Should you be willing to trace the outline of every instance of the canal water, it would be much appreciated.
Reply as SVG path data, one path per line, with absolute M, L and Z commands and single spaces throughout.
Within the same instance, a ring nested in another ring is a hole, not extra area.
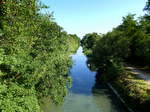
M 95 78 L 96 72 L 94 72 L 90 71 L 86 64 L 87 58 L 83 53 L 82 51 L 83 51 L 81 47 L 80 47 L 75 55 L 72 56 L 72 57 L 74 64 L 71 69 L 70 72 L 70 76 L 72 77 L 73 83 L 72 81 L 72 86 L 69 90 L 69 92 L 65 99 L 64 103 L 60 106 L 57 105 L 57 106 L 45 100 L 45 101 L 41 106 L 44 112 L 127 112 L 123 106 L 120 102 L 108 87 L 104 85 L 96 84 L 96 80 Z

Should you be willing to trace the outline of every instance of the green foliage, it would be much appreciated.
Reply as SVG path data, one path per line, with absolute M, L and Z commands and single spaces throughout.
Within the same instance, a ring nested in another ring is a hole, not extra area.
M 144 18 L 140 18 L 140 21 L 134 19 L 134 15 L 132 14 L 130 14 L 125 17 L 123 17 L 123 21 L 122 24 L 112 30 L 112 32 L 109 32 L 98 39 L 96 39 L 94 35 L 87 36 L 90 34 L 88 34 L 83 38 L 81 42 L 83 47 L 86 54 L 91 55 L 90 60 L 92 60 L 92 62 L 97 69 L 101 69 L 104 72 L 112 71 L 112 69 L 110 68 L 114 68 L 113 73 L 114 72 L 118 70 L 114 67 L 117 67 L 114 65 L 120 66 L 121 69 L 122 67 L 122 63 L 125 62 L 138 62 L 139 64 L 146 65 L 150 65 L 150 40 L 149 42 L 150 39 L 149 34 L 150 34 L 148 30 L 149 26 L 146 24 L 150 22 Z M 112 72 L 109 72 L 110 76 L 115 76 L 110 73 Z M 94 38 L 96 40 L 93 42 Z M 116 73 L 115 73 L 116 75 L 118 74 Z
M 20 86 L 15 83 L 11 83 L 7 84 L 0 84 L 0 111 L 5 112 L 17 112 L 15 111 L 20 112 L 41 112 L 40 108 L 39 107 L 38 101 L 36 96 L 36 92 L 34 88 L 30 89 L 26 89 Z
M 52 16 L 47 14 L 43 14 L 39 13 L 41 7 L 45 7 L 35 0 L 23 0 L 19 1 L 9 0 L 2 0 L 0 7 L 0 69 L 0 98 L 0 111 L 5 112 L 17 112 L 15 111 L 24 112 L 39 112 L 40 110 L 39 103 L 38 99 L 42 97 L 46 97 L 50 96 L 52 100 L 56 103 L 62 103 L 63 99 L 67 92 L 67 88 L 66 86 L 70 79 L 67 74 L 72 63 L 71 60 L 70 55 L 78 49 L 80 39 L 75 35 L 70 35 L 65 32 L 57 23 L 52 20 Z
M 88 50 L 93 48 L 96 43 L 97 40 L 101 38 L 101 35 L 100 35 L 96 33 L 88 33 L 90 34 L 86 34 L 81 41 L 81 45 L 83 46 L 84 50 Z
M 122 23 L 111 31 L 103 35 L 101 35 L 101 37 L 97 39 L 94 35 L 90 34 L 85 35 L 83 39 L 81 40 L 81 44 L 83 47 L 85 53 L 88 57 L 88 63 L 90 68 L 98 71 L 98 74 L 96 75 L 97 81 L 104 83 L 108 82 L 112 82 L 118 89 L 119 87 L 118 91 L 121 90 L 120 93 L 123 93 L 125 98 L 130 104 L 132 104 L 136 102 L 136 108 L 141 108 L 144 112 L 144 109 L 149 108 L 150 101 L 149 88 L 150 85 L 139 79 L 131 74 L 127 73 L 125 69 L 124 68 L 124 63 L 131 63 L 138 64 L 144 66 L 150 66 L 150 0 L 148 0 L 147 4 L 144 9 L 144 10 L 148 12 L 142 17 L 141 17 L 136 20 L 134 18 L 135 14 L 129 14 L 125 17 L 123 17 Z
M 68 46 L 68 51 L 72 53 L 74 53 L 78 50 L 75 49 L 78 49 L 80 45 L 80 38 L 75 34 L 70 34 L 69 33 L 68 38 L 66 45 L 67 43 L 69 47 Z

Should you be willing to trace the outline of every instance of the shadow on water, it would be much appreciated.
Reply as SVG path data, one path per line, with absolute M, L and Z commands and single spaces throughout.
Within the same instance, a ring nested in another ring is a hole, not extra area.
M 101 85 L 98 83 L 96 83 L 93 88 L 92 90 L 94 101 L 95 104 L 100 106 L 104 109 L 103 110 L 102 112 L 128 112 L 125 107 L 124 107 L 120 101 L 115 95 L 108 87 L 107 85 Z
M 82 48 L 80 47 L 75 55 L 72 56 L 72 57 L 74 64 L 70 70 L 70 76 L 72 77 L 73 83 L 72 81 L 72 86 L 69 90 L 69 92 L 67 96 L 66 96 L 63 104 L 61 105 L 56 105 L 52 103 L 48 100 L 48 98 L 43 99 L 43 103 L 41 104 L 41 108 L 42 108 L 44 112 L 127 112 L 121 104 L 120 102 L 115 96 L 109 89 L 106 85 L 101 85 L 96 82 L 96 72 L 91 71 L 87 66 L 88 60 L 86 56 L 82 53 Z

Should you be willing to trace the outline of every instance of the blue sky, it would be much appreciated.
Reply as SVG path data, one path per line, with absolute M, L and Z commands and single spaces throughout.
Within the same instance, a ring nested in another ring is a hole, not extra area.
M 112 28 L 113 28 L 120 24 L 122 20 L 122 17 L 127 15 L 129 13 L 137 14 L 137 17 L 144 14 L 143 9 L 145 5 L 147 0 L 41 0 L 42 2 L 50 7 L 47 11 L 52 12 L 53 10 L 55 20 L 59 25 L 63 27 L 65 31 L 72 34 L 76 34 L 81 37 L 87 33 L 96 32 L 101 33 L 105 33 L 112 30 Z

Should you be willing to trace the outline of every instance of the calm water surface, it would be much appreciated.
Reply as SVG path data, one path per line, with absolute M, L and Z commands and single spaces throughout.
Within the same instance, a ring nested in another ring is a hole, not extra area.
M 82 48 L 80 47 L 75 55 L 72 56 L 74 63 L 74 64 L 70 71 L 70 76 L 72 77 L 73 81 L 72 88 L 69 89 L 69 93 L 68 94 L 65 98 L 63 105 L 59 106 L 52 104 L 45 99 L 43 104 L 41 106 L 44 112 L 127 112 L 116 97 L 115 96 L 107 87 L 108 86 L 101 85 L 97 85 L 95 81 L 95 77 L 96 73 L 89 70 L 86 63 L 87 59 L 85 55 L 82 52 Z

